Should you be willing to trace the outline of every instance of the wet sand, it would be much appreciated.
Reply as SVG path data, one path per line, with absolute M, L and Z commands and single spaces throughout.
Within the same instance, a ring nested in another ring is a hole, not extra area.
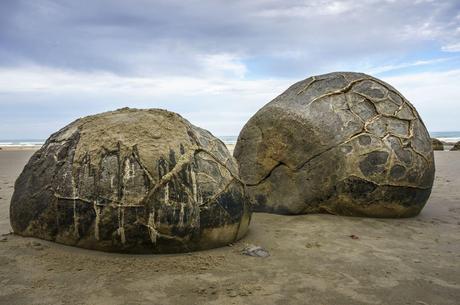
M 432 196 L 420 216 L 408 219 L 374 219 L 343 217 L 323 215 L 283 216 L 264 214 L 254 214 L 249 235 L 234 245 L 213 250 L 177 255 L 129 255 L 111 254 L 80 249 L 8 234 L 10 230 L 8 211 L 14 182 L 33 150 L 11 151 L 1 150 L 0 155 L 0 228 L 0 243 L 0 304 L 41 304 L 121 304 L 185 304 L 395 304 L 434 305 L 460 303 L 460 152 L 436 152 L 436 181 Z M 246 244 L 260 245 L 268 250 L 271 256 L 267 258 L 250 257 L 239 254 Z

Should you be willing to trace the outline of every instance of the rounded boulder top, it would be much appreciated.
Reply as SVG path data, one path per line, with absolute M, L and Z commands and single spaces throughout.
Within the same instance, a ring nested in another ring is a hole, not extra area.
M 243 237 L 249 228 L 250 210 L 243 185 L 239 179 L 236 162 L 222 142 L 207 131 L 193 125 L 176 113 L 158 109 L 141 110 L 125 108 L 79 119 L 52 135 L 41 148 L 31 158 L 16 182 L 10 208 L 10 220 L 15 234 L 31 236 L 79 247 L 114 252 L 145 253 L 164 253 L 185 252 L 227 245 Z
M 460 151 L 460 141 L 458 141 L 458 143 L 457 141 L 451 149 L 451 151 Z
M 234 154 L 239 164 L 240 176 L 247 187 L 247 191 L 255 210 L 282 214 L 325 213 L 354 216 L 387 217 L 406 217 L 416 215 L 421 211 L 431 193 L 434 177 L 434 160 L 430 137 L 414 106 L 389 84 L 365 74 L 348 72 L 336 72 L 312 77 L 296 83 L 257 112 L 242 129 L 235 148 Z
M 434 138 L 431 139 L 432 143 L 432 149 L 435 151 L 442 151 L 444 150 L 444 146 L 443 142 L 438 139 Z

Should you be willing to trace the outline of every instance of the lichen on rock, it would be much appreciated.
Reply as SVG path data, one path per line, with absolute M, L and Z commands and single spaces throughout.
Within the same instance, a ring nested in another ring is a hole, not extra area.
M 248 188 L 248 193 L 256 210 L 284 214 L 316 213 L 321 212 L 344 215 L 382 217 L 405 217 L 419 214 L 430 194 L 434 177 L 434 161 L 430 137 L 414 106 L 395 89 L 382 81 L 361 73 L 340 72 L 311 77 L 295 84 L 262 108 L 251 118 L 240 133 L 234 153 L 239 165 L 241 178 Z
M 33 155 L 16 182 L 10 209 L 10 220 L 15 233 L 26 236 L 32 236 L 70 245 L 106 251 L 141 253 L 159 253 L 182 252 L 222 246 L 240 239 L 247 231 L 250 220 L 250 210 L 243 185 L 240 180 L 236 163 L 222 142 L 207 131 L 194 126 L 177 114 L 168 111 L 156 109 L 142 110 L 126 108 L 87 117 L 75 121 L 51 136 L 42 148 Z

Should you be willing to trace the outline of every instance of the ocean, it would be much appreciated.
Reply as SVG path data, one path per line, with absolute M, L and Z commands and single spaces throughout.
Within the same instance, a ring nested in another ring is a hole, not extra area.
M 5 140 L 1 140 L 0 138 L 0 147 L 3 146 L 5 147 L 10 146 L 33 146 L 40 145 L 44 144 L 45 140 L 41 139 L 23 139 Z
M 30 146 L 41 145 L 46 141 L 43 139 L 25 139 L 3 140 L 0 139 L 0 146 Z M 445 131 L 441 132 L 430 132 L 430 136 L 432 137 L 448 143 L 455 143 L 460 141 L 460 131 Z M 235 136 L 217 136 L 226 144 L 236 144 L 238 136 L 234 135 Z
M 430 136 L 433 138 L 436 138 L 444 142 L 451 143 L 458 143 L 456 142 L 460 141 L 460 131 L 448 131 L 446 132 L 430 132 Z

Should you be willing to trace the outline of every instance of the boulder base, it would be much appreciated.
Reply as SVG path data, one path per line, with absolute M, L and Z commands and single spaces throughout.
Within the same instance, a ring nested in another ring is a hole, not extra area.
M 237 165 L 223 143 L 205 130 L 194 126 L 177 114 L 163 110 L 120 109 L 116 111 L 99 114 L 77 120 L 51 136 L 40 150 L 33 155 L 16 182 L 10 209 L 10 222 L 16 234 L 36 237 L 78 247 L 108 251 L 139 253 L 165 253 L 189 251 L 222 246 L 240 239 L 247 232 L 250 219 L 250 211 L 243 186 L 238 177 Z
M 240 134 L 233 154 L 239 163 L 240 174 L 256 210 L 284 214 L 297 214 L 322 212 L 342 215 L 380 217 L 405 217 L 417 215 L 425 204 L 431 192 L 434 176 L 434 161 L 430 137 L 415 108 L 397 90 L 380 80 L 364 74 L 344 72 L 315 76 L 296 83 L 257 112 L 244 127 Z

